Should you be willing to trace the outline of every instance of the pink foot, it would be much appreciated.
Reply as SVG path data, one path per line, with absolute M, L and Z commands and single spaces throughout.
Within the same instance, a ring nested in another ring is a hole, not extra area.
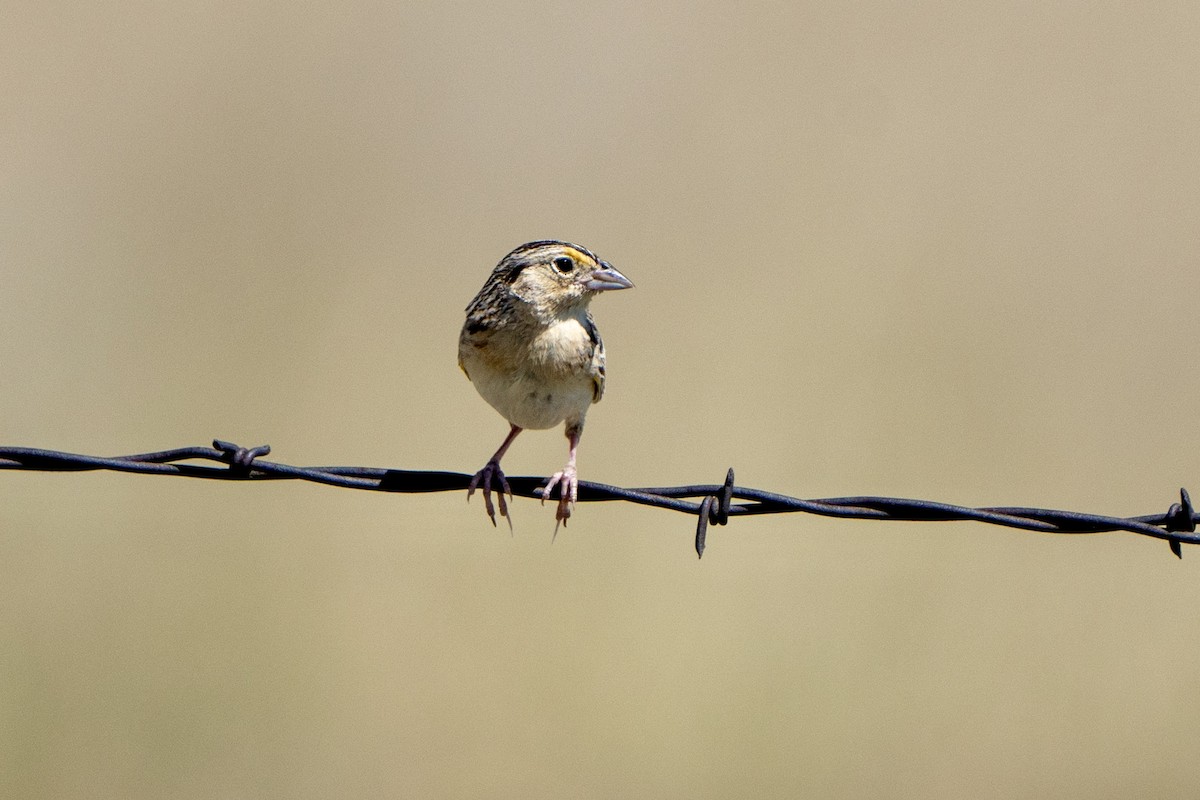
M 550 496 L 555 486 L 559 486 L 559 499 L 556 512 L 556 532 L 560 522 L 564 527 L 571 515 L 578 496 L 578 480 L 575 465 L 568 464 L 560 471 L 551 476 L 547 485 L 541 492 L 542 504 Z
M 498 461 L 492 460 L 487 463 L 484 468 L 475 474 L 468 486 L 468 502 L 477 488 L 482 488 L 486 513 L 496 527 L 495 509 L 490 495 L 494 487 L 497 491 L 497 495 L 500 515 L 506 519 L 511 531 L 512 523 L 505 498 L 505 492 L 511 499 L 512 491 L 501 469 Z

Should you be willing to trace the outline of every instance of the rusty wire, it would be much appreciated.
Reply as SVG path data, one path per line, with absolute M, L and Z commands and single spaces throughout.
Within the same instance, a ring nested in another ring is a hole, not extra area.
M 972 508 L 932 501 L 863 496 L 808 500 L 734 485 L 734 472 L 730 468 L 723 484 L 629 489 L 590 481 L 579 482 L 579 501 L 626 501 L 696 515 L 695 551 L 702 557 L 709 524 L 725 525 L 732 516 L 801 512 L 837 518 L 920 521 L 972 521 L 1044 533 L 1077 534 L 1124 531 L 1167 541 L 1173 554 L 1181 558 L 1181 543 L 1200 544 L 1195 524 L 1200 520 L 1185 489 L 1180 489 L 1180 502 L 1172 504 L 1166 513 L 1126 518 L 1048 509 L 1013 507 Z M 361 467 L 300 467 L 262 460 L 270 451 L 269 445 L 247 448 L 216 439 L 211 447 L 189 447 L 117 457 L 98 457 L 43 449 L 0 446 L 0 469 L 64 472 L 102 470 L 225 480 L 305 480 L 344 488 L 409 493 L 464 491 L 473 476 L 456 472 L 403 470 Z M 546 478 L 508 477 L 513 494 L 538 499 Z M 223 466 L 189 463 L 196 461 L 217 462 Z

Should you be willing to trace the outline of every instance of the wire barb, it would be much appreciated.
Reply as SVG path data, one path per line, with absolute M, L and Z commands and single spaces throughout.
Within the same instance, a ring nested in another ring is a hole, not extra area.
M 1166 530 L 1172 532 L 1186 532 L 1191 533 L 1196 530 L 1196 521 L 1189 493 L 1185 488 L 1180 488 L 1180 503 L 1175 503 L 1170 506 L 1166 518 Z M 1172 538 L 1169 542 L 1170 551 L 1178 558 L 1182 560 L 1182 551 L 1180 539 Z
M 706 545 L 707 526 L 711 523 L 723 526 L 727 524 L 733 495 L 734 471 L 732 467 L 728 470 L 725 482 L 718 494 L 711 494 L 704 498 L 699 507 L 697 528 L 695 538 L 695 548 L 698 559 L 702 558 Z
M 1198 518 L 1186 489 L 1180 489 L 1180 502 L 1172 504 L 1166 514 L 1121 517 L 1048 509 L 1013 507 L 972 508 L 933 501 L 863 496 L 810 500 L 734 485 L 734 471 L 729 469 L 724 484 L 645 488 L 627 488 L 586 481 L 579 481 L 579 502 L 619 500 L 696 515 L 695 549 L 699 558 L 704 552 L 709 524 L 726 525 L 731 516 L 785 513 L 807 513 L 825 517 L 872 520 L 941 521 L 971 521 L 1041 533 L 1082 534 L 1122 531 L 1167 541 L 1172 553 L 1181 558 L 1182 544 L 1200 544 L 1196 530 Z M 402 470 L 364 467 L 301 467 L 264 460 L 271 450 L 267 444 L 247 449 L 226 441 L 214 440 L 213 447 L 188 447 L 116 457 L 91 456 L 44 449 L 0 446 L 0 470 L 67 472 L 102 470 L 220 480 L 304 480 L 342 488 L 405 493 L 465 491 L 474 476 L 458 472 Z M 507 477 L 508 494 L 538 499 L 545 477 Z M 199 461 L 216 462 L 217 466 L 193 463 Z
M 271 450 L 270 446 L 266 444 L 251 448 L 241 447 L 235 444 L 214 438 L 213 446 L 227 455 L 230 472 L 242 478 L 249 478 L 251 465 L 255 458 L 269 454 Z

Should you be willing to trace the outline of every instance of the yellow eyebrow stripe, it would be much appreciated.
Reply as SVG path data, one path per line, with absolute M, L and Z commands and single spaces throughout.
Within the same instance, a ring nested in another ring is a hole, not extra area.
M 596 263 L 594 259 L 588 255 L 572 247 L 563 247 L 562 249 L 564 253 L 574 259 L 575 261 L 586 264 L 594 264 Z

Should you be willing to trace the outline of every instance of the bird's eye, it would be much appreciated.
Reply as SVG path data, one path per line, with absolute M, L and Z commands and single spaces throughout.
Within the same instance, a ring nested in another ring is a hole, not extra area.
M 574 267 L 574 261 L 569 257 L 561 256 L 554 259 L 553 262 L 554 267 L 561 273 L 569 273 Z

